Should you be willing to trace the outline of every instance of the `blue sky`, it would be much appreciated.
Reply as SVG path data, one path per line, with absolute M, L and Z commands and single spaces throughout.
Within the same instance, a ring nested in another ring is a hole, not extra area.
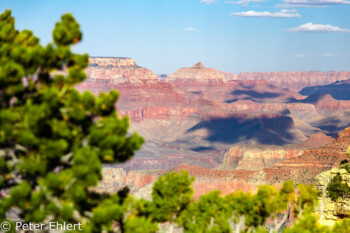
M 233 72 L 254 71 L 318 70 L 323 71 L 338 70 L 350 70 L 350 0 L 238 0 L 232 1 L 220 0 L 74 0 L 0 0 L 0 11 L 10 8 L 16 19 L 17 29 L 32 29 L 45 45 L 51 40 L 51 30 L 64 12 L 71 12 L 80 24 L 83 32 L 83 42 L 73 48 L 76 52 L 87 53 L 91 56 L 110 56 L 135 58 L 137 64 L 151 69 L 157 73 L 170 73 L 181 67 L 188 67 L 201 60 L 207 67 Z

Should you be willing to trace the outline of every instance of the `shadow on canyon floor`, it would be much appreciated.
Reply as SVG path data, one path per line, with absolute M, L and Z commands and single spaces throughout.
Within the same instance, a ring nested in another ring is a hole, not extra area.
M 326 135 L 334 137 L 337 137 L 339 132 L 350 126 L 350 120 L 349 120 L 346 122 L 344 122 L 344 119 L 338 119 L 334 117 L 330 117 L 317 121 L 313 122 L 312 121 L 311 126 L 314 127 L 321 129 Z M 345 114 L 347 115 L 342 118 L 345 118 L 350 119 L 350 114 Z
M 224 103 L 233 103 L 238 101 L 239 100 L 250 100 L 257 103 L 260 103 L 260 101 L 256 101 L 256 100 L 250 97 L 247 97 L 243 98 L 238 98 L 240 99 L 236 98 L 228 100 L 225 100 Z
M 211 147 L 199 146 L 200 147 L 191 148 L 190 150 L 197 152 L 214 151 L 217 149 L 215 147 Z
M 306 87 L 299 92 L 301 95 L 308 96 L 315 94 L 327 94 L 331 95 L 334 99 L 339 100 L 350 100 L 350 80 L 346 80 L 342 81 L 338 81 L 329 85 L 321 86 L 316 86 Z
M 255 141 L 256 143 L 268 145 L 284 145 L 289 144 L 296 138 L 291 131 L 294 127 L 293 119 L 287 116 L 265 116 L 249 118 L 248 116 L 240 116 L 233 116 L 226 118 L 212 118 L 207 120 L 203 120 L 188 130 L 187 132 L 192 132 L 201 129 L 206 129 L 210 132 L 206 139 L 212 143 L 216 142 L 228 144 L 240 143 L 248 141 Z
M 253 98 L 265 99 L 274 98 L 280 97 L 282 95 L 281 93 L 267 92 L 259 92 L 252 90 L 235 90 L 230 93 L 233 95 L 247 95 Z

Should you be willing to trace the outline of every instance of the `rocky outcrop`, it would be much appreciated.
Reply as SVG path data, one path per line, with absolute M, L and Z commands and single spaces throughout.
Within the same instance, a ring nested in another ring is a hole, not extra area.
M 119 192 L 118 191 L 125 186 L 126 180 L 126 174 L 125 170 L 121 168 L 107 167 L 103 167 L 102 172 L 102 179 L 99 183 L 98 187 L 94 188 L 100 192 L 113 193 Z
M 85 81 L 77 86 L 78 89 L 91 91 L 96 94 L 114 89 L 119 91 L 120 95 L 118 102 L 118 108 L 122 116 L 127 114 L 122 112 L 131 110 L 136 111 L 141 111 L 150 106 L 154 107 L 169 106 L 174 106 L 174 103 L 178 102 L 182 102 L 185 100 L 181 95 L 174 91 L 172 85 L 159 81 L 157 75 L 150 70 L 136 65 L 134 60 L 129 58 L 97 58 L 90 58 L 90 64 L 86 70 L 88 77 Z
M 335 138 L 328 136 L 321 132 L 314 134 L 309 137 L 306 141 L 298 145 L 299 147 L 304 148 L 315 148 L 320 147 L 324 145 L 328 144 L 334 141 L 335 139 Z
M 169 80 L 173 81 L 182 82 L 184 81 L 189 82 L 193 81 L 206 82 L 210 81 L 215 82 L 223 82 L 227 81 L 223 73 L 219 71 L 209 68 L 205 68 L 203 64 L 201 62 L 197 63 L 191 67 L 187 68 L 181 68 L 177 70 L 168 77 Z
M 316 71 L 304 72 L 287 71 L 283 72 L 253 72 L 249 73 L 247 72 L 243 72 L 237 75 L 237 80 L 266 80 L 275 85 L 293 90 L 299 91 L 306 87 L 320 85 L 327 85 L 333 83 L 337 81 L 346 80 L 350 79 L 350 72 L 346 71 L 338 72 L 333 71 L 329 72 L 320 72 Z
M 135 60 L 130 58 L 112 57 L 90 57 L 89 60 L 89 67 L 96 67 L 115 68 L 126 68 L 124 69 L 133 68 L 141 68 L 140 66 L 136 65 Z
M 257 170 L 273 166 L 275 163 L 302 155 L 304 151 L 301 149 L 291 149 L 280 147 L 254 147 L 246 145 L 247 146 L 239 146 L 231 147 L 224 157 L 222 164 L 217 168 L 227 170 L 234 169 Z
M 151 70 L 138 66 L 133 59 L 129 58 L 110 58 L 98 57 L 94 57 L 89 59 L 89 65 L 86 71 L 88 75 L 88 79 L 96 80 L 95 79 L 101 80 L 105 79 L 109 80 L 113 80 L 113 84 L 128 82 L 139 83 L 143 80 L 156 80 L 158 79 L 157 75 L 152 72 Z
M 317 189 L 320 191 L 321 195 L 319 199 L 319 205 L 316 211 L 319 215 L 320 222 L 325 225 L 334 225 L 338 221 L 345 217 L 350 218 L 350 198 L 344 199 L 340 197 L 337 201 L 333 201 L 328 197 L 326 189 L 331 180 L 334 176 L 339 174 L 344 182 L 350 187 L 350 174 L 344 169 L 337 168 L 333 168 L 333 169 L 323 172 L 319 174 L 315 177 Z
M 350 143 L 350 126 L 340 133 L 338 138 L 330 143 L 318 148 L 306 149 L 301 156 L 285 160 L 277 163 L 272 167 L 263 169 L 252 174 L 248 179 L 251 182 L 257 182 L 270 184 L 281 183 L 286 180 L 291 179 L 298 183 L 304 183 L 309 184 L 315 182 L 315 176 L 322 172 L 338 166 L 342 160 L 347 159 L 346 151 Z
M 338 138 L 336 140 L 337 143 L 346 147 L 348 145 L 350 145 L 350 127 L 347 128 L 341 132 L 339 134 Z
M 132 194 L 135 198 L 139 199 L 143 199 L 151 201 L 152 199 L 152 192 L 153 184 L 155 183 L 149 183 L 134 193 Z

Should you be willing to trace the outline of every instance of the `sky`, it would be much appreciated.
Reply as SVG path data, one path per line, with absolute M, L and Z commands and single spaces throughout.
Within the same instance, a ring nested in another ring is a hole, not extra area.
M 83 34 L 83 41 L 72 49 L 76 52 L 87 53 L 91 56 L 128 57 L 135 59 L 138 65 L 149 68 L 158 74 L 169 74 L 181 67 L 189 67 L 200 61 L 207 67 L 236 73 L 258 71 L 308 71 L 312 70 L 325 71 L 335 71 L 350 70 L 350 0 L 237 0 L 233 1 L 223 0 L 72 0 L 0 0 L 0 10 L 12 9 L 12 14 L 16 19 L 16 28 L 33 30 L 44 45 L 52 41 L 51 35 L 55 22 L 59 21 L 61 15 L 67 12 L 72 13 L 80 24 Z

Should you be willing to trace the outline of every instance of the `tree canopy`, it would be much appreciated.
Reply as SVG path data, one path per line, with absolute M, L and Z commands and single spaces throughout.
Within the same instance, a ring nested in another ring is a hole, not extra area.
M 129 120 L 125 117 L 119 119 L 115 105 L 119 95 L 114 89 L 108 93 L 102 93 L 97 97 L 87 91 L 80 93 L 73 86 L 87 78 L 84 70 L 88 64 L 88 54 L 74 54 L 70 47 L 83 39 L 79 25 L 71 14 L 64 14 L 53 30 L 53 43 L 43 46 L 30 30 L 18 31 L 15 27 L 15 20 L 8 9 L 0 17 L 0 149 L 0 188 L 2 197 L 0 203 L 0 219 L 5 219 L 8 213 L 15 210 L 19 218 L 27 222 L 43 222 L 52 219 L 71 222 L 83 222 L 86 231 L 97 232 L 111 227 L 112 219 L 118 219 L 123 213 L 121 206 L 121 198 L 117 195 L 102 195 L 91 190 L 101 178 L 102 163 L 123 162 L 130 158 L 143 142 L 142 138 L 136 134 L 128 135 Z

